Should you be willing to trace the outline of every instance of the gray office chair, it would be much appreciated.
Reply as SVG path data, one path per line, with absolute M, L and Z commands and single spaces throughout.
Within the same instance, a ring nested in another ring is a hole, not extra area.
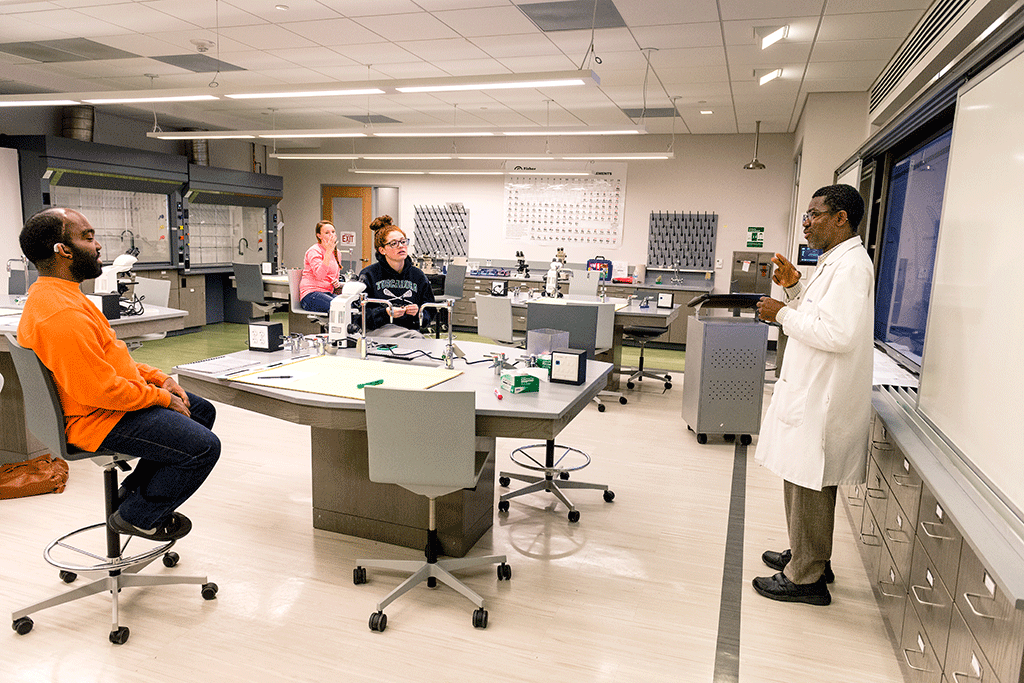
M 251 303 L 263 316 L 265 320 L 270 321 L 270 314 L 279 308 L 280 304 L 276 302 L 268 302 L 265 297 L 265 292 L 261 264 L 232 263 L 238 300 Z
M 464 284 L 467 266 L 451 264 L 447 268 L 444 281 L 444 290 L 441 296 L 435 297 L 438 302 L 462 300 L 464 293 Z M 451 325 L 454 321 L 447 320 L 447 309 L 436 309 L 434 321 L 435 331 L 435 338 L 440 338 L 442 327 L 447 332 L 447 326 Z
M 525 346 L 525 338 L 514 336 L 513 327 L 512 298 L 508 296 L 479 295 L 474 298 L 477 314 L 477 334 L 499 343 L 521 347 Z
M 78 529 L 51 541 L 44 551 L 44 559 L 59 570 L 59 576 L 66 584 L 75 581 L 79 573 L 102 572 L 106 575 L 78 588 L 12 612 L 12 628 L 21 636 L 33 629 L 33 620 L 27 615 L 102 592 L 109 592 L 112 597 L 112 627 L 108 639 L 115 644 L 124 644 L 130 635 L 128 627 L 119 625 L 119 599 L 121 589 L 129 587 L 186 584 L 200 584 L 202 597 L 208 600 L 216 598 L 218 587 L 204 576 L 141 576 L 139 571 L 161 556 L 166 567 L 175 567 L 180 557 L 170 549 L 176 541 L 154 543 L 129 535 L 122 547 L 119 534 L 108 527 L 105 520 L 116 510 L 118 503 L 118 469 L 128 471 L 131 457 L 108 450 L 94 452 L 82 451 L 66 443 L 64 435 L 64 417 L 56 387 L 50 374 L 32 350 L 21 347 L 11 334 L 6 335 L 17 374 L 24 390 L 26 423 L 29 429 L 53 455 L 69 461 L 89 459 L 104 468 L 105 521 Z M 143 545 L 134 555 L 126 555 L 127 546 L 134 541 Z M 91 546 L 99 544 L 101 535 L 105 541 L 105 549 Z
M 644 352 L 646 344 L 651 340 L 668 332 L 669 327 L 657 326 L 630 325 L 623 328 L 624 337 L 638 344 L 640 350 L 637 370 L 631 374 L 626 383 L 628 389 L 634 389 L 637 382 L 641 382 L 645 377 L 663 382 L 665 392 L 672 388 L 671 375 L 667 373 L 663 375 L 655 373 L 645 369 L 644 360 Z M 657 292 L 649 291 L 638 291 L 637 296 L 642 301 L 647 301 L 648 305 L 656 306 L 657 298 Z
M 527 483 L 523 488 L 503 494 L 499 497 L 498 510 L 502 513 L 508 512 L 511 499 L 535 492 L 546 491 L 552 494 L 569 509 L 568 520 L 574 523 L 579 521 L 580 513 L 561 489 L 585 489 L 602 490 L 605 502 L 611 502 L 615 495 L 606 485 L 574 481 L 569 481 L 570 473 L 584 468 L 592 462 L 590 456 L 579 449 L 557 444 L 549 438 L 546 442 L 519 447 L 512 451 L 511 458 L 520 467 L 542 473 L 542 476 L 503 471 L 499 473 L 499 485 L 507 488 L 513 479 Z M 558 329 L 568 331 L 570 348 L 586 350 L 588 359 L 593 359 L 597 338 L 599 309 L 597 305 L 570 304 L 557 304 L 531 301 L 528 305 L 527 329 Z M 543 455 L 536 454 L 543 449 Z
M 301 307 L 300 300 L 300 295 L 301 269 L 292 269 L 287 272 L 289 284 L 290 296 L 290 309 L 292 313 L 306 316 L 310 321 L 318 323 L 322 331 L 326 331 L 328 322 L 329 314 L 305 309 Z
M 574 270 L 572 276 L 569 281 L 569 289 L 568 296 L 596 296 L 600 280 L 601 271 L 593 270 Z
M 443 495 L 475 486 L 493 450 L 489 445 L 486 452 L 478 452 L 475 431 L 475 395 L 473 391 L 453 392 L 421 390 L 415 391 L 368 387 L 365 391 L 369 478 L 373 482 L 395 484 L 429 499 L 429 520 L 425 549 L 426 561 L 376 560 L 359 559 L 353 573 L 353 580 L 356 585 L 366 583 L 366 567 L 411 572 L 411 576 L 380 601 L 369 619 L 370 630 L 383 632 L 388 624 L 384 608 L 423 581 L 434 588 L 438 579 L 467 598 L 477 606 L 472 619 L 473 627 L 486 628 L 488 616 L 483 599 L 453 575 L 452 571 L 496 564 L 498 581 L 511 579 L 511 567 L 507 564 L 505 555 L 439 559 L 440 547 L 435 522 L 435 499 Z
M 169 293 L 171 284 L 170 280 L 136 277 L 133 292 L 134 296 L 142 302 L 143 307 L 152 305 L 166 308 L 169 304 Z M 141 335 L 137 337 L 127 338 L 123 340 L 131 351 L 140 348 L 144 342 L 160 340 L 166 337 L 166 332 Z

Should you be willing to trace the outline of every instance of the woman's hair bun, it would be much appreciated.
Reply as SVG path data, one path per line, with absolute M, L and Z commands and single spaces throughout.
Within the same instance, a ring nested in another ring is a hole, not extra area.
M 382 215 L 373 220 L 373 221 L 370 225 L 371 230 L 375 231 L 385 227 L 392 226 L 392 218 L 388 215 Z

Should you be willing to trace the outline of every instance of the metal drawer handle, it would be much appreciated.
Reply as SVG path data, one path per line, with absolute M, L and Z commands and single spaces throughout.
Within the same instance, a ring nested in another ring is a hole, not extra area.
M 935 534 L 929 531 L 930 526 L 931 527 L 943 526 L 940 524 L 935 522 L 925 521 L 921 521 L 920 524 L 923 533 L 930 538 L 940 540 L 954 540 L 954 537 L 950 536 L 944 536 L 939 534 Z
M 917 654 L 925 654 L 917 650 L 912 650 L 905 648 L 903 650 L 905 660 L 908 666 L 913 670 L 922 672 L 931 673 L 931 670 L 921 667 L 917 667 L 912 664 L 909 659 L 909 653 L 913 652 Z
M 872 547 L 877 547 L 882 545 L 882 542 L 877 534 L 871 534 L 861 533 L 860 535 L 862 543 L 867 546 Z M 868 541 L 867 539 L 878 539 L 878 542 L 873 543 Z
M 926 591 L 934 591 L 935 588 L 918 585 L 911 585 L 911 591 L 916 601 L 920 604 L 935 607 L 943 608 L 947 606 L 942 603 L 931 602 L 921 599 L 917 592 L 919 588 Z
M 887 538 L 891 541 L 895 543 L 910 543 L 909 535 L 902 529 L 893 529 L 887 528 L 885 531 Z M 905 540 L 901 540 L 894 538 L 891 532 L 896 532 L 903 535 Z
M 888 593 L 881 587 L 888 586 L 896 586 L 896 583 L 890 583 L 879 580 L 878 583 L 881 589 L 879 589 L 883 596 L 893 598 L 898 598 L 902 599 L 905 595 L 905 593 Z
M 974 615 L 983 618 L 995 620 L 996 616 L 985 614 L 979 611 L 972 602 L 972 597 L 990 600 L 995 602 L 995 598 L 972 593 L 964 592 L 964 598 Z
M 883 500 L 887 498 L 884 489 L 868 487 L 866 487 L 867 496 L 874 499 L 879 499 Z M 880 495 L 872 495 L 877 492 Z
M 899 486 L 909 488 L 920 488 L 920 483 L 913 483 L 915 484 L 906 483 L 906 484 L 900 481 L 901 478 L 905 479 L 909 479 L 908 475 L 893 474 L 892 477 L 893 481 Z
M 973 676 L 965 673 L 959 672 L 953 672 L 953 677 L 954 683 L 960 683 L 961 679 L 966 680 L 971 680 L 982 681 L 984 677 L 978 676 Z

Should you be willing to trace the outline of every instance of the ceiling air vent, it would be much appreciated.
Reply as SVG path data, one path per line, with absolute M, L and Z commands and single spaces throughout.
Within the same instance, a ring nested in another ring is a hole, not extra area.
M 960 17 L 966 9 L 975 0 L 940 0 L 929 9 L 893 58 L 871 87 L 869 109 L 871 113 L 899 87 L 904 76 L 917 65 L 931 48 Z

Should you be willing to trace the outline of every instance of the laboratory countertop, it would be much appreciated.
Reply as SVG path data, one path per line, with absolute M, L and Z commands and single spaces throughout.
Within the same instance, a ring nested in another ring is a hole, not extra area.
M 688 291 L 709 292 L 713 290 L 714 280 L 709 280 L 683 284 L 656 284 L 649 275 L 645 284 L 633 283 L 624 283 L 609 281 L 601 283 L 613 287 L 627 287 L 669 291 Z M 543 286 L 545 280 L 543 271 L 539 274 L 535 271 L 528 279 L 514 273 L 507 276 L 489 275 L 474 273 L 467 273 L 466 277 L 493 280 L 505 280 L 512 284 L 519 283 Z M 566 280 L 562 280 L 563 285 Z

